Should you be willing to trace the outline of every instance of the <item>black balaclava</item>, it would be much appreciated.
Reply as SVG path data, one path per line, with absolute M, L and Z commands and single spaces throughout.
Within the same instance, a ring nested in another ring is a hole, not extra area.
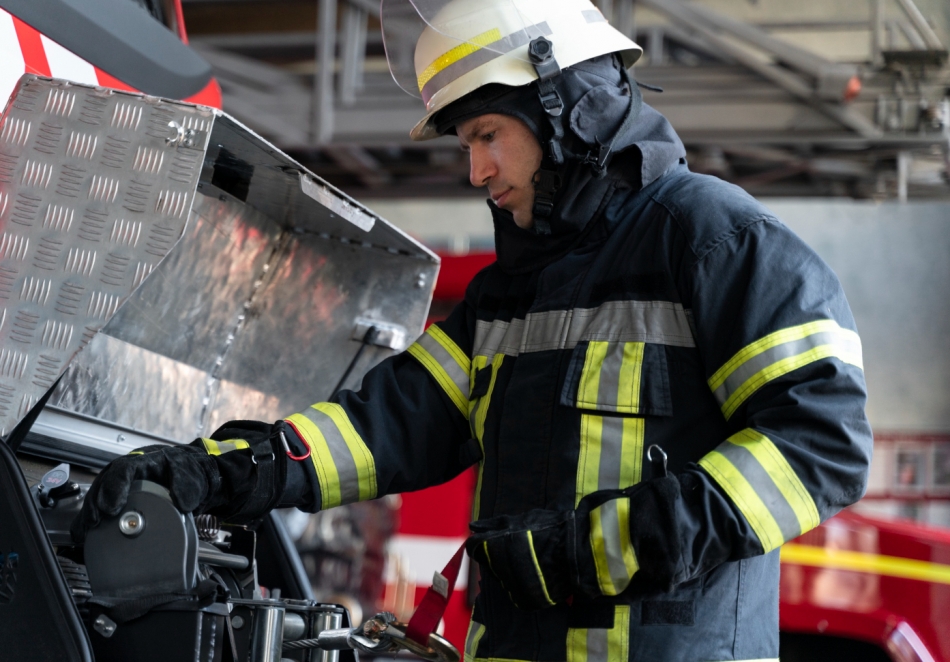
M 635 120 L 641 111 L 642 101 L 638 87 L 627 74 L 618 55 L 611 54 L 581 62 L 563 70 L 552 81 L 563 103 L 562 123 L 565 137 L 561 141 L 565 158 L 564 163 L 556 167 L 551 161 L 549 143 L 554 131 L 539 98 L 539 86 L 534 84 L 517 87 L 494 84 L 483 86 L 443 109 L 433 118 L 439 134 L 454 134 L 458 123 L 488 113 L 506 114 L 523 120 L 546 151 L 542 169 L 555 169 L 560 181 L 553 198 L 553 211 L 542 219 L 536 213 L 534 226 L 527 230 L 517 227 L 510 212 L 499 209 L 489 200 L 493 216 L 499 266 L 508 273 L 522 273 L 544 266 L 565 254 L 584 236 L 618 182 L 618 175 L 630 185 L 639 186 L 639 166 L 631 168 L 629 155 L 614 164 L 606 163 L 604 168 L 598 168 L 596 162 L 602 144 L 612 144 L 614 153 L 632 144 L 630 137 L 633 121 L 623 122 L 630 112 Z M 624 135 L 616 135 L 619 128 L 624 128 Z M 620 174 L 621 162 L 627 166 Z

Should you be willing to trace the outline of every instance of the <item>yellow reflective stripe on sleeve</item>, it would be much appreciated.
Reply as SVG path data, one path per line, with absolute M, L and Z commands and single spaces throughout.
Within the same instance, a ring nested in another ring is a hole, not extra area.
M 319 403 L 299 414 L 295 414 L 288 419 L 294 424 L 311 450 L 311 458 L 320 484 L 323 509 L 354 502 L 375 499 L 378 489 L 374 458 L 340 405 L 328 403 Z
M 406 351 L 423 365 L 465 417 L 469 415 L 469 397 L 471 361 L 459 347 L 441 328 L 434 324 Z
M 471 619 L 466 639 L 464 653 L 464 662 L 474 662 L 478 646 L 486 631 L 485 626 Z
M 218 441 L 208 438 L 202 438 L 202 442 L 206 450 L 209 455 L 215 456 L 235 450 L 241 450 L 250 448 L 249 443 L 245 440 L 239 439 L 235 439 L 224 441 Z
M 644 418 L 609 417 L 581 414 L 580 442 L 575 499 L 576 507 L 583 497 L 597 491 L 607 489 L 624 489 L 641 481 L 645 423 Z
M 790 543 L 782 547 L 780 554 L 782 562 L 787 563 L 817 567 L 838 569 L 950 585 L 950 565 L 913 559 L 846 550 L 830 549 Z
M 755 392 L 769 382 L 808 364 L 827 358 L 835 358 L 863 369 L 860 337 L 853 331 L 841 328 L 834 320 L 819 320 L 772 333 L 742 349 L 721 367 L 708 381 L 709 386 L 720 405 L 727 420 Z
M 630 605 L 616 605 L 613 627 L 609 629 L 569 629 L 567 637 L 567 662 L 625 662 L 629 656 Z
M 820 524 L 820 516 L 813 499 L 789 463 L 770 439 L 752 429 L 747 428 L 732 436 L 729 441 L 748 450 L 764 469 L 777 487 L 795 514 L 799 524 L 801 534 L 811 530 Z
M 813 500 L 797 475 L 772 441 L 754 430 L 746 429 L 738 433 L 701 459 L 699 463 L 722 488 L 747 520 L 766 553 L 813 528 L 821 522 Z
M 311 461 L 314 467 L 321 493 L 321 508 L 326 509 L 340 505 L 342 501 L 340 491 L 340 479 L 327 443 L 320 429 L 311 421 L 301 414 L 294 414 L 286 419 L 291 422 L 299 433 L 303 441 L 311 450 Z
M 421 92 L 427 83 L 441 71 L 462 59 L 480 50 L 487 45 L 502 39 L 502 34 L 498 28 L 494 28 L 476 36 L 444 53 L 433 61 L 418 77 L 418 87 Z
M 744 516 L 756 534 L 766 553 L 782 545 L 784 541 L 781 530 L 769 510 L 756 493 L 753 487 L 731 463 L 723 455 L 713 450 L 699 461 L 699 465 L 704 468 L 723 489 Z
M 609 596 L 619 595 L 625 589 L 639 568 L 629 531 L 629 498 L 618 498 L 607 502 L 593 509 L 590 514 L 590 540 L 599 587 L 603 594 Z
M 526 533 L 527 540 L 531 556 L 538 578 L 540 582 L 543 594 L 547 602 L 551 605 L 555 604 L 551 598 L 547 589 L 544 576 L 539 564 L 533 542 L 532 532 L 529 529 Z

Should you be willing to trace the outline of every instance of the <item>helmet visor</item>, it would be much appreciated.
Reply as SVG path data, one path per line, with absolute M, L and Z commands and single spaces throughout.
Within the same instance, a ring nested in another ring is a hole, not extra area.
M 390 70 L 397 84 L 411 95 L 428 101 L 435 89 L 498 57 L 511 57 L 528 61 L 526 45 L 533 39 L 546 34 L 546 23 L 536 24 L 516 7 L 514 0 L 381 0 L 381 22 L 385 49 Z

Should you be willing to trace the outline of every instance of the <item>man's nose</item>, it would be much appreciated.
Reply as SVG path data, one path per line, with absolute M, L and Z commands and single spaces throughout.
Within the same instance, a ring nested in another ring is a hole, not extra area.
M 491 178 L 496 175 L 496 170 L 493 160 L 479 150 L 473 149 L 469 152 L 470 164 L 470 181 L 473 186 L 478 187 L 483 187 L 487 186 Z

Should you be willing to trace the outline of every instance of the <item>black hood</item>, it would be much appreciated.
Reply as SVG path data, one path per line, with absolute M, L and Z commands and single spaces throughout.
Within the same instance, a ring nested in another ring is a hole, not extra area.
M 593 226 L 592 222 L 617 188 L 639 188 L 653 181 L 685 155 L 685 149 L 670 125 L 658 112 L 643 104 L 638 87 L 630 85 L 617 55 L 606 55 L 567 67 L 554 81 L 565 107 L 562 117 L 565 135 L 563 143 L 568 160 L 558 168 L 561 183 L 555 195 L 553 212 L 546 220 L 551 233 L 541 234 L 534 228 L 526 230 L 517 227 L 510 212 L 499 209 L 489 200 L 495 227 L 496 249 L 499 264 L 507 273 L 522 273 L 539 268 L 567 253 Z M 436 127 L 440 133 L 454 133 L 457 124 L 473 117 L 490 113 L 508 114 L 523 120 L 544 147 L 554 132 L 540 102 L 536 84 L 514 87 L 493 84 L 485 86 L 450 105 L 435 117 Z M 604 177 L 597 177 L 585 157 L 600 144 L 613 139 L 614 154 Z M 622 135 L 615 136 L 630 106 L 633 95 L 633 112 L 640 114 Z

